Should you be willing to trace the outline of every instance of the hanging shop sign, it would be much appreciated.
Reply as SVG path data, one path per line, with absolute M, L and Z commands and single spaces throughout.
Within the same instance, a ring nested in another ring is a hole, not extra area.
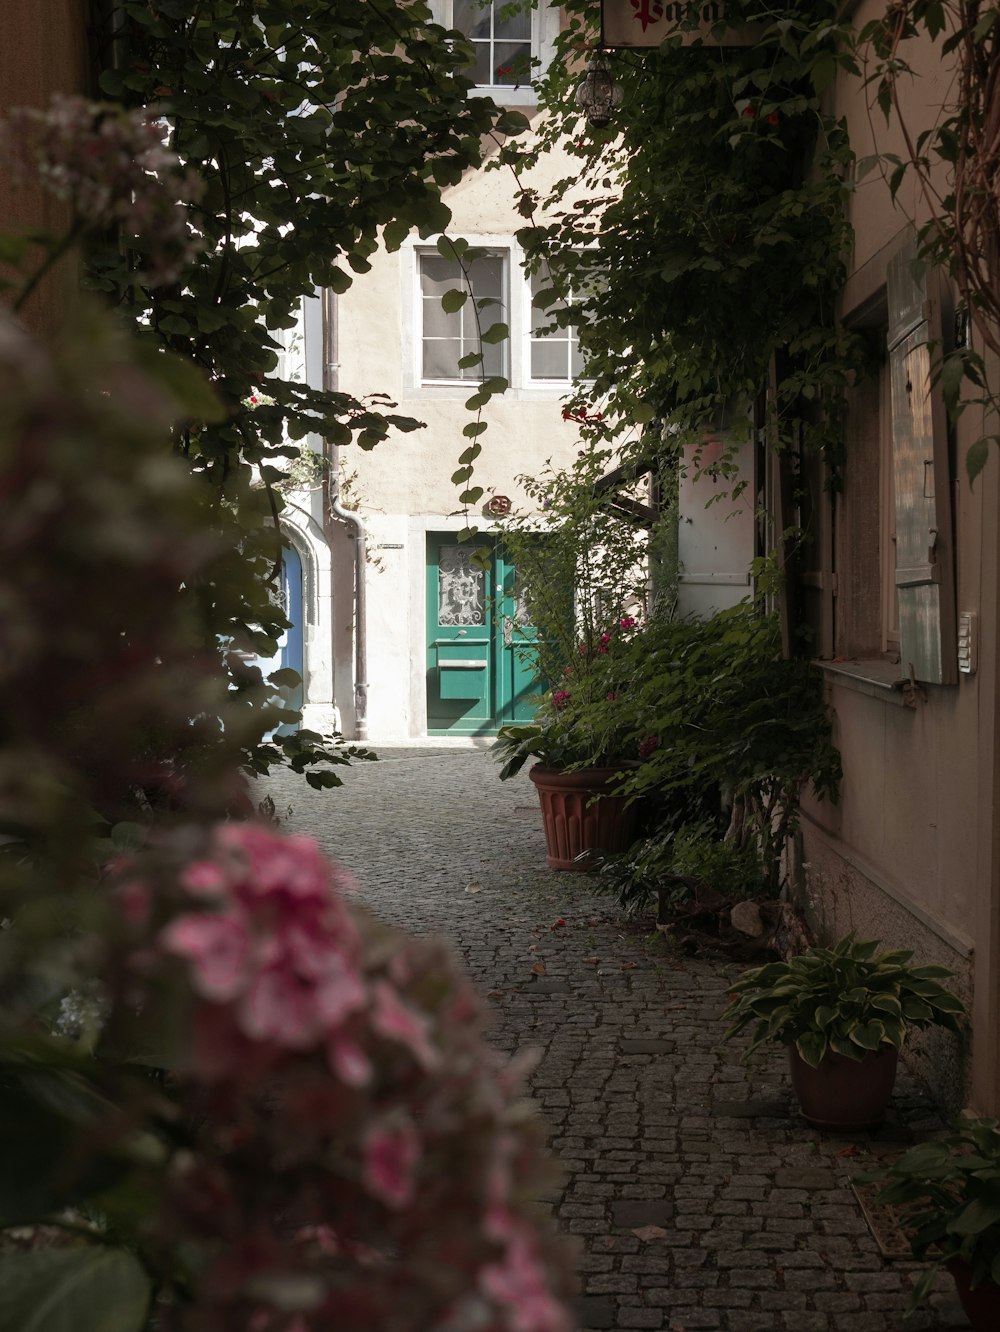
M 682 44 L 700 43 L 713 46 L 752 46 L 758 39 L 761 27 L 734 19 L 734 26 L 727 26 L 727 0 L 646 0 L 601 0 L 602 46 L 610 48 L 657 48 L 668 37 L 680 37 Z

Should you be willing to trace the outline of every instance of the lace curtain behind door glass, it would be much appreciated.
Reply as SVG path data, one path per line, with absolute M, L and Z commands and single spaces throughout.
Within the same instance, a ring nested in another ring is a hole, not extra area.
M 473 564 L 474 549 L 456 545 L 440 547 L 438 577 L 439 603 L 438 618 L 441 625 L 485 626 L 485 573 Z

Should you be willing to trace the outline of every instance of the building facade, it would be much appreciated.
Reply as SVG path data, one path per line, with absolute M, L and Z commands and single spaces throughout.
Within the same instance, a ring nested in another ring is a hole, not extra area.
M 856 184 L 850 204 L 855 246 L 839 309 L 845 327 L 868 329 L 883 353 L 879 373 L 848 393 L 843 489 L 825 493 L 817 477 L 815 556 L 798 592 L 814 630 L 845 774 L 839 804 L 806 803 L 796 868 L 803 903 L 821 935 L 833 938 L 851 929 L 952 967 L 973 1012 L 969 1057 L 959 1070 L 949 1041 L 932 1039 L 920 1046 L 926 1071 L 945 1100 L 992 1114 L 1000 1113 L 1000 819 L 997 729 L 1000 460 L 993 456 L 972 485 L 964 464 L 971 442 L 995 429 L 981 408 L 971 408 L 952 426 L 930 364 L 935 351 L 974 335 L 957 313 L 956 290 L 944 274 L 914 263 L 917 229 L 928 218 L 928 203 L 915 177 L 907 176 L 894 200 L 886 179 L 876 171 Z M 905 49 L 915 77 L 900 81 L 901 115 L 887 122 L 857 78 L 842 74 L 832 89 L 830 110 L 845 118 L 857 158 L 876 152 L 906 155 L 902 124 L 915 141 L 948 103 L 955 71 L 936 43 L 913 39 Z M 884 6 L 867 0 L 851 7 L 857 27 L 884 13 Z
M 281 662 L 302 672 L 304 725 L 377 741 L 493 736 L 502 723 L 530 718 L 536 684 L 522 659 L 524 604 L 517 578 L 495 536 L 498 517 L 530 509 L 518 476 L 537 473 L 545 461 L 570 464 L 579 445 L 576 426 L 562 415 L 562 402 L 580 365 L 573 329 L 552 329 L 532 298 L 540 282 L 526 273 L 515 233 L 523 224 L 511 175 L 495 170 L 472 173 L 445 194 L 453 216 L 447 236 L 470 246 L 476 257 L 460 262 L 440 238 L 410 235 L 396 252 L 380 251 L 342 297 L 326 293 L 305 304 L 301 334 L 290 353 L 308 382 L 356 394 L 383 393 L 424 428 L 395 435 L 368 452 L 351 445 L 336 456 L 335 520 L 323 519 L 331 497 L 323 483 L 291 493 L 282 521 L 294 551 L 289 598 L 302 604 L 302 626 L 282 647 Z M 548 60 L 558 23 L 558 8 L 548 6 L 508 18 L 501 3 L 484 6 L 457 1 L 435 5 L 435 18 L 469 33 L 477 54 L 476 77 L 485 93 L 537 120 L 529 60 Z M 486 424 L 473 476 L 462 484 L 452 479 L 471 440 L 462 430 L 479 419 Z M 510 386 L 477 413 L 465 406 L 484 376 L 505 378 Z M 544 194 L 566 165 L 550 155 L 527 182 Z M 507 339 L 483 345 L 483 363 L 459 364 L 479 347 L 479 334 L 497 321 L 509 327 Z M 469 290 L 461 310 L 442 308 L 445 291 Z M 465 486 L 482 487 L 483 497 L 468 507 L 458 500 Z M 476 527 L 474 540 L 459 541 L 459 532 Z M 311 439 L 310 448 L 322 454 L 322 440 Z

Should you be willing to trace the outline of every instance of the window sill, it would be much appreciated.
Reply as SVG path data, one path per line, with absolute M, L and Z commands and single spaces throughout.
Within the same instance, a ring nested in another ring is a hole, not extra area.
M 843 661 L 815 660 L 813 664 L 821 670 L 828 681 L 842 687 L 900 707 L 905 706 L 905 696 L 902 686 L 904 680 L 898 663 L 879 658 L 866 659 L 852 659 Z
M 532 87 L 519 87 L 512 85 L 476 85 L 474 90 L 477 95 L 490 97 L 497 105 L 504 107 L 537 107 L 538 96 L 537 91 Z

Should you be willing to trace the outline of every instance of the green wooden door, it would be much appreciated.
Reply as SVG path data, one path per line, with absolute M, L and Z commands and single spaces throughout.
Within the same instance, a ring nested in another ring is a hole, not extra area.
M 531 651 L 533 635 L 521 590 L 517 587 L 515 572 L 493 541 L 481 538 L 474 542 L 459 543 L 453 533 L 428 535 L 426 568 L 427 636 L 426 671 L 428 734 L 490 735 L 507 722 L 529 720 L 533 714 L 534 700 L 541 688 L 535 679 Z M 483 566 L 476 560 L 476 550 L 487 551 Z
M 537 701 L 544 687 L 537 674 L 537 633 L 531 621 L 530 601 L 523 583 L 501 548 L 495 554 L 496 582 L 499 598 L 499 640 L 497 647 L 500 664 L 500 684 L 499 717 L 501 724 L 528 722 L 532 719 Z

